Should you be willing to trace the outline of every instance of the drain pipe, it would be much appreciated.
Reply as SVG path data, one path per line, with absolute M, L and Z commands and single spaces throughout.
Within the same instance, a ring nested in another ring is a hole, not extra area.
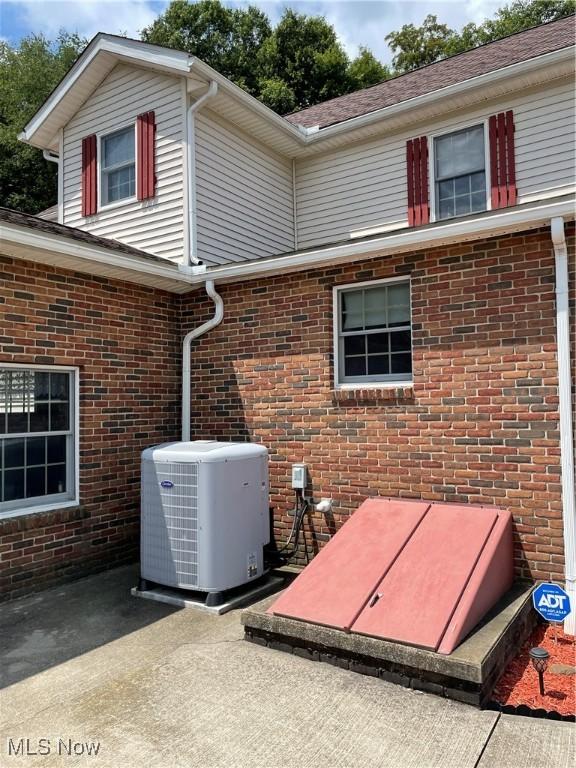
M 573 636 L 576 632 L 576 509 L 572 414 L 569 318 L 569 291 L 568 260 L 563 218 L 558 217 L 551 220 L 551 236 L 554 248 L 555 260 L 555 272 L 556 308 L 559 405 L 561 460 L 561 477 L 566 591 L 570 598 L 572 610 L 564 622 L 564 631 Z
M 214 302 L 214 314 L 212 318 L 197 328 L 189 332 L 185 337 L 183 343 L 182 388 L 182 441 L 186 442 L 190 440 L 191 370 L 190 350 L 192 341 L 206 333 L 221 323 L 224 315 L 224 311 L 222 297 L 215 291 L 215 285 L 213 280 L 207 280 L 205 284 L 206 291 L 208 295 Z
M 197 211 L 196 178 L 195 145 L 195 115 L 206 102 L 217 94 L 218 88 L 216 81 L 211 81 L 207 91 L 189 106 L 186 115 L 186 143 L 187 165 L 187 201 L 188 205 L 186 225 L 188 229 L 188 247 L 184 269 L 201 264 L 197 254 L 197 229 L 196 225 Z
M 188 248 L 186 250 L 184 263 L 179 266 L 180 271 L 191 273 L 205 272 L 206 268 L 201 262 L 197 254 L 197 230 L 196 223 L 197 213 L 195 143 L 195 134 L 194 115 L 207 101 L 215 96 L 219 88 L 215 81 L 211 81 L 207 91 L 189 106 L 186 113 L 187 202 L 187 215 L 186 220 Z M 183 341 L 182 374 L 182 441 L 187 443 L 190 439 L 191 383 L 191 342 L 206 333 L 221 323 L 224 315 L 223 302 L 221 296 L 216 292 L 214 280 L 206 280 L 205 286 L 207 294 L 214 303 L 214 314 L 212 318 L 186 335 Z

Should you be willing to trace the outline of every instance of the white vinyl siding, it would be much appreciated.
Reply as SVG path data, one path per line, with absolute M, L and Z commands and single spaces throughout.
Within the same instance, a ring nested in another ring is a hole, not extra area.
M 209 265 L 255 259 L 294 250 L 293 196 L 292 187 L 292 166 L 290 161 L 277 155 L 207 110 L 196 115 L 196 148 L 197 244 L 199 258 Z
M 406 141 L 414 136 L 435 134 L 459 130 L 483 121 L 493 114 L 510 109 L 514 111 L 516 172 L 519 204 L 533 200 L 574 184 L 575 165 L 573 83 L 564 81 L 558 85 L 552 85 L 517 96 L 484 105 L 480 109 L 463 111 L 452 116 L 388 137 L 379 138 L 298 161 L 296 169 L 298 227 L 298 241 L 300 249 L 335 242 L 361 235 L 364 230 L 386 230 L 407 227 Z
M 180 79 L 121 64 L 116 67 L 89 98 L 64 130 L 64 224 L 81 228 L 97 235 L 114 239 L 157 255 L 179 260 L 183 253 L 183 157 L 182 144 L 184 112 Z M 91 134 L 105 135 L 135 123 L 137 115 L 152 110 L 156 113 L 156 195 L 154 199 L 141 202 L 134 200 L 116 203 L 88 218 L 81 216 L 81 148 L 82 138 Z

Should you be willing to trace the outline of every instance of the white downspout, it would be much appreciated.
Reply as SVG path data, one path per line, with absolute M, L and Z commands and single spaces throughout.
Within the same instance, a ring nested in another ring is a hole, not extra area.
M 50 162 L 57 164 L 58 168 L 57 182 L 58 188 L 58 223 L 62 224 L 63 222 L 62 208 L 63 204 L 63 192 L 62 194 L 63 187 L 62 180 L 63 182 L 62 171 L 62 146 L 60 154 L 54 152 L 50 150 L 44 149 L 43 154 L 44 159 Z
M 187 236 L 184 241 L 188 243 L 183 263 L 179 267 L 182 272 L 197 272 L 205 269 L 201 264 L 197 254 L 197 228 L 196 224 L 197 210 L 195 144 L 195 126 L 194 115 L 207 101 L 215 96 L 219 88 L 215 81 L 211 81 L 208 90 L 188 107 L 186 114 L 186 147 L 187 197 L 188 205 L 185 225 L 187 229 Z M 186 335 L 183 341 L 182 374 L 182 441 L 187 443 L 190 439 L 191 383 L 191 362 L 190 358 L 192 341 L 214 328 L 222 322 L 224 312 L 222 299 L 216 291 L 214 281 L 207 279 L 205 286 L 207 294 L 214 301 L 214 316 L 206 322 Z
M 197 253 L 197 229 L 196 224 L 197 208 L 195 154 L 195 134 L 194 115 L 206 102 L 217 94 L 218 86 L 215 81 L 211 81 L 207 91 L 189 106 L 186 115 L 187 190 L 188 209 L 186 225 L 188 229 L 188 251 L 185 255 L 184 270 L 200 263 Z
M 182 442 L 190 441 L 191 372 L 190 349 L 192 341 L 209 331 L 221 323 L 224 315 L 223 303 L 222 299 L 215 289 L 215 285 L 213 280 L 207 280 L 205 284 L 207 294 L 214 301 L 214 316 L 209 320 L 197 328 L 189 332 L 185 337 L 183 343 L 182 388 Z
M 551 236 L 554 248 L 555 260 L 555 274 L 558 374 L 561 460 L 561 477 L 565 563 L 565 587 L 570 598 L 572 611 L 563 623 L 565 632 L 572 635 L 576 634 L 576 507 L 571 388 L 570 340 L 569 331 L 569 293 L 568 260 L 563 217 L 558 217 L 551 220 Z

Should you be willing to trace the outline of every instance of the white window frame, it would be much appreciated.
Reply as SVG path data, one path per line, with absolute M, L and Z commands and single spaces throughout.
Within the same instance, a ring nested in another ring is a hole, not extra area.
M 481 118 L 472 122 L 468 122 L 452 126 L 448 129 L 444 128 L 427 135 L 429 150 L 428 172 L 429 184 L 430 210 L 430 222 L 447 222 L 461 219 L 466 216 L 477 215 L 485 211 L 479 211 L 472 214 L 465 214 L 448 218 L 438 218 L 436 214 L 436 188 L 435 165 L 435 139 L 482 125 L 484 132 L 484 148 L 485 168 L 486 190 L 486 211 L 491 211 L 491 188 L 490 165 L 489 126 L 489 122 L 488 118 Z
M 103 152 L 103 143 L 106 138 L 132 127 L 134 132 L 134 146 L 135 190 L 137 189 L 138 171 L 138 150 L 136 124 L 136 120 L 131 120 L 123 124 L 118 126 L 113 129 L 97 133 L 97 159 L 98 189 L 98 204 L 97 211 L 104 211 L 123 206 L 137 201 L 137 194 L 111 202 L 104 203 L 102 193 L 104 187 L 103 178 L 105 171 L 102 166 Z
M 79 484 L 80 437 L 79 404 L 80 400 L 79 379 L 79 368 L 72 366 L 46 365 L 37 365 L 25 363 L 10 363 L 0 362 L 0 369 L 5 369 L 60 373 L 72 373 L 72 394 L 71 407 L 72 441 L 73 445 L 70 458 L 74 465 L 69 470 L 72 498 L 68 498 L 68 492 L 66 498 L 42 503 L 41 499 L 52 498 L 54 494 L 44 497 L 36 497 L 29 499 L 17 500 L 14 507 L 3 507 L 0 502 L 0 520 L 34 513 L 79 506 L 80 489 Z M 9 438 L 34 436 L 35 433 L 16 433 L 8 435 Z
M 398 283 L 407 283 L 409 289 L 410 311 L 410 325 L 412 329 L 412 299 L 411 280 L 409 276 L 396 277 L 338 285 L 333 287 L 333 340 L 334 362 L 334 388 L 340 390 L 407 388 L 413 387 L 413 370 L 408 378 L 394 379 L 389 376 L 386 380 L 376 378 L 372 380 L 366 377 L 354 382 L 342 381 L 340 372 L 342 356 L 340 330 L 340 296 L 348 290 L 360 290 L 364 288 L 379 285 L 388 285 Z M 410 352 L 413 358 L 413 345 L 411 340 Z

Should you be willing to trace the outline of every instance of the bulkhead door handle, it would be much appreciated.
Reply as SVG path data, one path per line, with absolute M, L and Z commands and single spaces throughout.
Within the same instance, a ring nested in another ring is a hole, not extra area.
M 369 607 L 373 607 L 378 601 L 380 599 L 381 595 L 380 593 L 375 593 L 371 599 L 369 603 Z

